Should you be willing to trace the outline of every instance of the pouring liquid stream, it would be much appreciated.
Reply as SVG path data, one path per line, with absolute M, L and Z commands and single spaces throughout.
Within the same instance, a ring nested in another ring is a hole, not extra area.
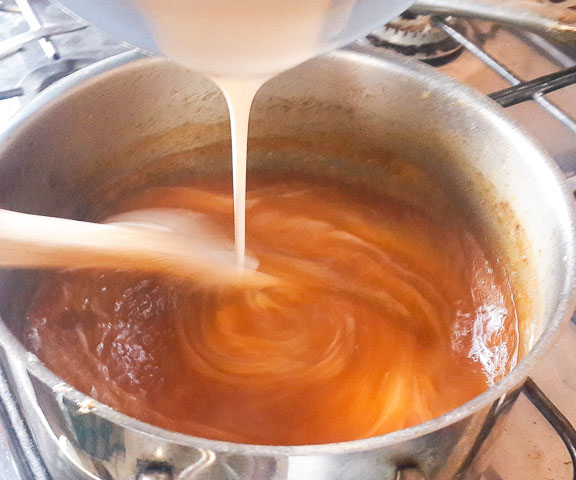
M 244 270 L 245 258 L 246 202 L 247 150 L 248 132 L 250 109 L 254 98 L 258 90 L 266 81 L 267 77 L 258 77 L 246 79 L 236 79 L 232 77 L 213 77 L 213 81 L 218 85 L 225 95 L 230 114 L 233 167 L 234 228 L 236 263 L 240 271 Z
M 336 35 L 344 29 L 357 0 L 346 0 L 335 5 L 331 0 L 293 0 L 289 2 L 274 0 L 252 0 L 248 2 L 232 2 L 219 0 L 209 3 L 184 0 L 137 0 L 137 4 L 151 24 L 158 44 L 167 56 L 209 77 L 222 91 L 226 99 L 230 115 L 233 170 L 234 216 L 236 261 L 239 269 L 243 269 L 245 253 L 245 213 L 247 145 L 250 108 L 257 91 L 270 78 L 319 54 L 326 49 L 326 42 L 322 43 L 323 37 Z

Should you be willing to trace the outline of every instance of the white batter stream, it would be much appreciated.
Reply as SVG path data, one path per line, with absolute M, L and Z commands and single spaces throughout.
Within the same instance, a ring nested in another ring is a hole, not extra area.
M 250 107 L 259 88 L 271 77 L 309 59 L 326 50 L 328 38 L 336 38 L 339 32 L 345 27 L 356 0 L 260 0 L 240 1 L 218 0 L 205 1 L 197 0 L 136 0 L 137 4 L 151 23 L 158 45 L 171 58 L 210 77 L 224 93 L 230 113 L 233 166 L 235 245 L 238 266 L 243 269 L 245 252 L 245 210 L 247 142 Z

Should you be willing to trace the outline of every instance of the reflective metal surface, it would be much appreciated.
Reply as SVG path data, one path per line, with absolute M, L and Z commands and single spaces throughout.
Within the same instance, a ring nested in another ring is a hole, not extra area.
M 425 15 L 437 15 L 444 16 L 448 15 L 465 18 L 471 18 L 490 21 L 518 27 L 543 34 L 562 42 L 571 43 L 576 42 L 576 16 L 572 0 L 569 0 L 568 5 L 556 5 L 560 2 L 549 3 L 539 2 L 530 2 L 514 0 L 505 2 L 498 0 L 418 0 L 411 9 L 414 13 Z
M 14 385 L 39 446 L 55 479 L 82 478 L 128 479 L 154 472 L 180 479 L 225 479 L 248 478 L 271 480 L 312 478 L 316 480 L 394 480 L 398 467 L 411 465 L 428 478 L 449 479 L 456 473 L 472 447 L 494 402 L 515 391 L 554 341 L 573 310 L 574 225 L 572 200 L 554 163 L 523 135 L 491 102 L 430 69 L 395 56 L 380 56 L 372 49 L 339 52 L 311 62 L 274 80 L 261 91 L 253 111 L 252 136 L 294 135 L 306 127 L 356 136 L 363 141 L 403 149 L 407 157 L 445 175 L 448 182 L 480 175 L 498 192 L 498 200 L 508 203 L 530 240 L 542 311 L 540 328 L 536 325 L 533 336 L 539 340 L 520 365 L 499 384 L 462 407 L 422 425 L 380 437 L 340 444 L 296 447 L 273 447 L 240 445 L 205 440 L 161 430 L 118 413 L 73 390 L 26 352 L 5 325 L 0 325 L 0 345 Z M 98 162 L 117 157 L 138 139 L 168 131 L 190 122 L 218 124 L 226 119 L 225 103 L 209 82 L 162 59 L 149 59 L 127 65 L 136 55 L 126 54 L 75 74 L 37 96 L 14 120 L 0 142 L 0 197 L 6 207 L 28 212 L 77 216 L 86 191 L 104 178 L 137 168 L 134 157 L 98 170 Z M 4 321 L 14 333 L 22 327 L 27 275 L 6 275 L 0 278 L 0 301 Z M 196 140 L 183 135 L 165 149 L 184 148 Z M 137 161 L 152 161 L 143 154 Z

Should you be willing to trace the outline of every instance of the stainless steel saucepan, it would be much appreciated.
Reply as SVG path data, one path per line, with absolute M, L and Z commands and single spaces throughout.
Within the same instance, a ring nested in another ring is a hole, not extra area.
M 505 413 L 508 400 L 517 395 L 537 363 L 553 345 L 574 308 L 575 242 L 573 199 L 553 161 L 507 118 L 495 103 L 424 65 L 365 46 L 341 51 L 314 60 L 276 78 L 262 89 L 253 108 L 249 168 L 281 173 L 294 167 L 329 173 L 339 169 L 364 188 L 380 189 L 434 207 L 444 201 L 458 205 L 472 220 L 484 226 L 508 263 L 521 312 L 522 362 L 500 382 L 466 404 L 442 416 L 412 428 L 368 439 L 335 444 L 304 446 L 255 446 L 213 441 L 162 430 L 119 413 L 73 389 L 45 366 L 19 342 L 37 275 L 32 272 L 3 272 L 0 278 L 0 358 L 36 442 L 55 479 L 304 480 L 391 480 L 402 478 L 460 479 L 482 439 L 483 427 Z M 219 162 L 197 153 L 202 146 L 228 139 L 228 117 L 224 99 L 209 81 L 166 60 L 127 53 L 78 72 L 47 89 L 21 111 L 2 134 L 0 145 L 0 205 L 23 212 L 87 218 L 95 202 L 114 202 L 118 194 L 135 186 L 230 169 L 228 154 Z M 271 138 L 306 139 L 312 135 L 324 141 L 305 143 L 296 151 L 270 154 Z M 349 151 L 365 152 L 340 158 L 332 143 L 346 144 Z

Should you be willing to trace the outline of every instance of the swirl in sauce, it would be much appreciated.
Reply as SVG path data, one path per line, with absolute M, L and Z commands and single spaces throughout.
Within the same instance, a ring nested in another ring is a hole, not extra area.
M 285 278 L 290 287 L 256 292 L 202 291 L 172 280 L 120 272 L 75 271 L 51 274 L 43 283 L 29 317 L 28 344 L 50 368 L 80 390 L 122 412 L 164 428 L 208 438 L 254 444 L 288 445 L 328 443 L 370 437 L 424 422 L 458 406 L 479 394 L 515 365 L 518 339 L 516 316 L 512 293 L 504 272 L 480 244 L 462 218 L 434 218 L 415 207 L 390 198 L 375 199 L 339 184 L 288 179 L 256 184 L 247 193 L 247 243 L 263 271 Z M 232 236 L 233 197 L 218 188 L 182 186 L 152 188 L 126 202 L 120 210 L 171 207 L 205 213 Z

